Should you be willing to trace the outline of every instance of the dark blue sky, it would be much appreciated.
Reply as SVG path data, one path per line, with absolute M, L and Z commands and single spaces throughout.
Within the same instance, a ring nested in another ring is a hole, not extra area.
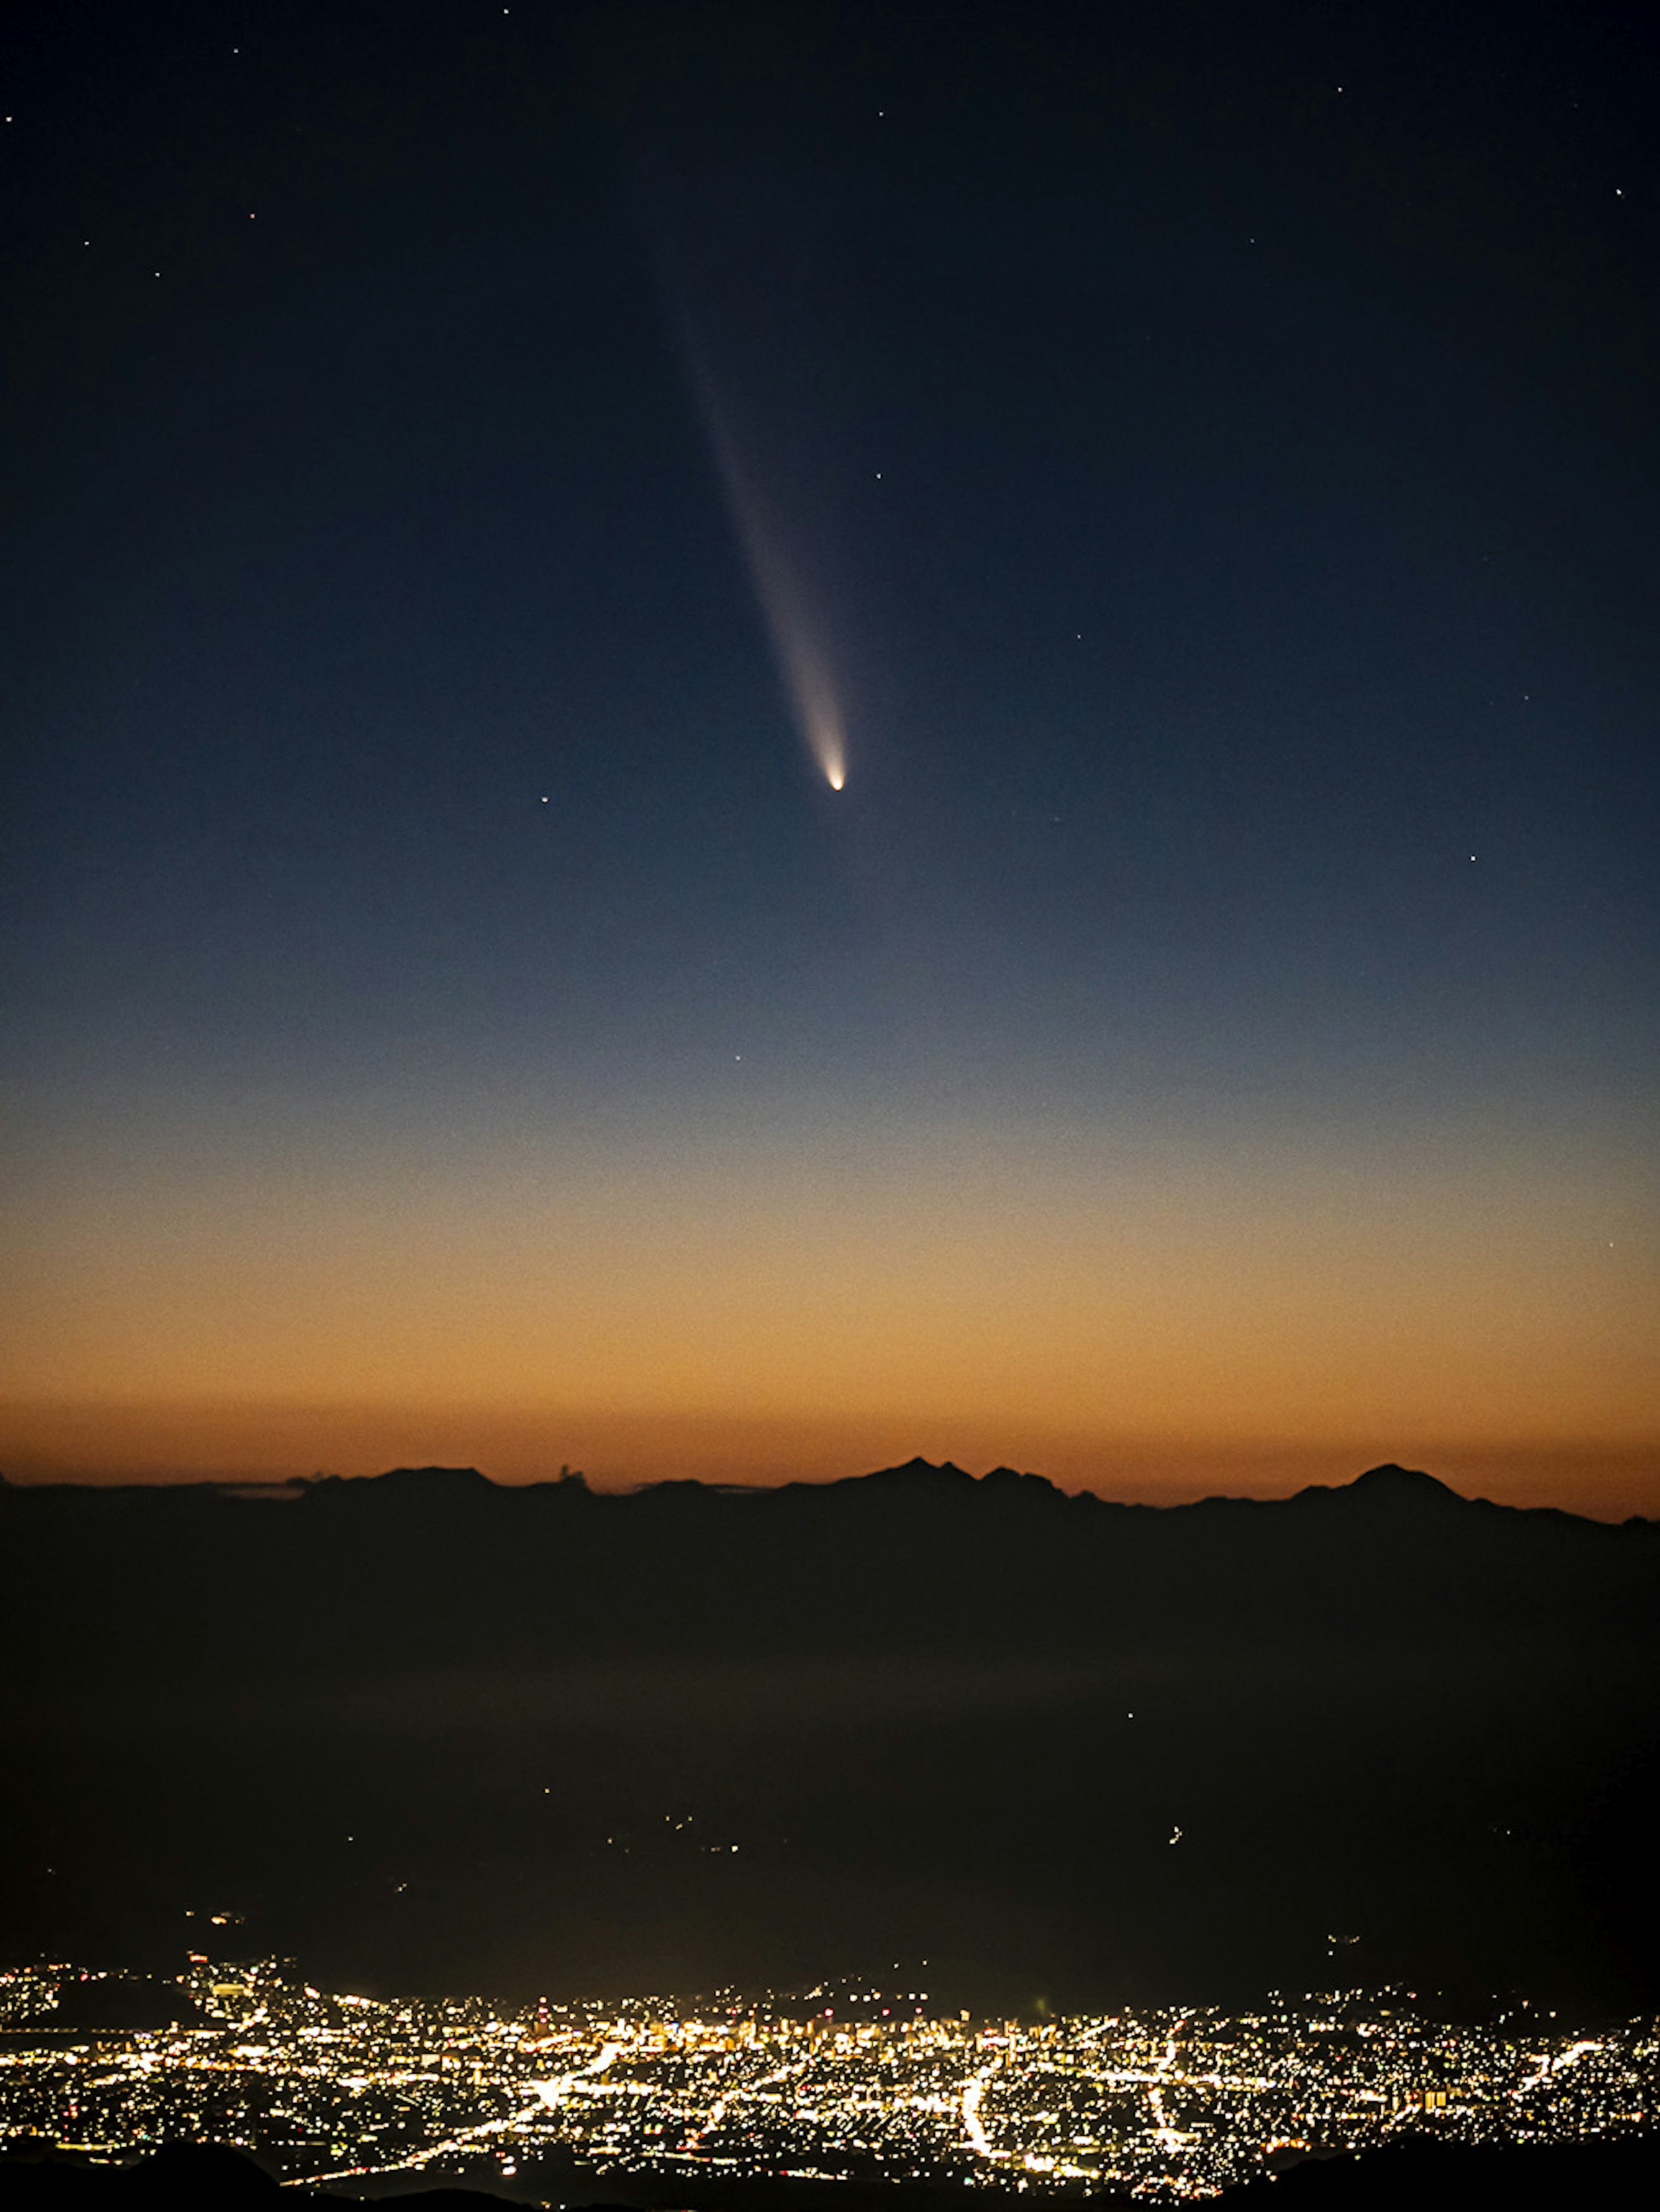
M 1490 1375 L 1450 1405 L 1430 1334 L 1402 1370 L 1428 1441 L 1644 1442 L 1625 1331 L 1653 1290 L 1655 515 L 1660 508 L 1652 51 L 1638 10 L 1217 7 L 154 7 L 29 12 L 8 62 L 8 1030 L 22 1227 L 23 1397 L 141 1398 L 154 1370 L 143 1278 L 179 1260 L 180 1204 L 212 1217 L 216 1290 L 198 1272 L 167 1294 L 181 1347 L 204 1301 L 270 1346 L 258 1227 L 214 1177 L 274 1176 L 293 1210 L 335 1220 L 362 1184 L 343 1163 L 396 1140 L 415 1147 L 396 1219 L 435 1267 L 481 1176 L 637 1185 L 642 1146 L 708 1176 L 704 1226 L 741 1195 L 794 1243 L 804 1283 L 840 1200 L 806 1201 L 780 1168 L 830 1128 L 850 1146 L 847 1175 L 967 1141 L 974 1155 L 917 1217 L 968 1236 L 983 1217 L 988 1264 L 1045 1272 L 1043 1208 L 1023 1212 L 985 1164 L 1070 1146 L 1080 1206 L 1107 1223 L 1097 1169 L 1114 1146 L 1175 1147 L 1194 1268 L 1221 1193 L 1250 1191 L 1255 1250 L 1316 1310 L 1366 1239 L 1261 1255 L 1344 1177 L 1379 1191 L 1405 1175 L 1398 1209 L 1450 1270 L 1446 1308 L 1482 1338 L 1483 1266 L 1553 1276 L 1561 1371 L 1550 1416 Z M 713 410 L 764 501 L 847 731 L 847 788 L 830 793 L 798 729 L 723 485 Z M 162 1394 L 359 1401 L 392 1387 L 389 1368 L 185 1354 Z M 699 1351 L 708 1417 L 798 1403 L 737 1316 Z M 623 1403 L 582 1356 L 525 1370 L 521 1396 L 564 1406 Z M 648 1368 L 667 1321 L 633 1260 L 611 1254 Z M 835 1279 L 854 1301 L 890 1259 L 879 1205 Z M 1145 1292 L 1202 1338 L 1206 1301 L 1129 1270 L 1101 1310 Z M 1493 1327 L 1509 1373 L 1535 1370 L 1551 1326 L 1533 1310 Z M 1078 1432 L 1107 1434 L 1121 1404 L 1083 1379 L 1053 1384 Z M 1268 1200 L 1262 1159 L 1307 1160 L 1324 1195 Z M 485 1237 L 479 1278 L 520 1318 L 534 1293 Z M 448 1395 L 496 1403 L 511 1383 L 460 1362 Z M 852 1351 L 814 1417 L 866 1401 Z M 953 1385 L 916 1349 L 919 1407 L 947 1406 Z M 1207 1435 L 1225 1384 L 1195 1379 Z

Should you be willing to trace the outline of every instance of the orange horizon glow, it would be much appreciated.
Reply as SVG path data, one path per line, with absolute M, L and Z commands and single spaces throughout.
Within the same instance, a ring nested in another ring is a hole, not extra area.
M 982 1470 L 1001 1462 L 1126 1498 L 1283 1493 L 1395 1459 L 1473 1493 L 1610 1516 L 1660 1513 L 1660 1331 L 1642 1226 L 1646 1168 L 1621 1155 L 1560 1160 L 1493 1140 L 1409 1148 L 1392 1136 L 1329 1144 L 921 1121 L 860 1128 L 794 1106 L 734 1126 L 535 1130 L 477 1138 L 335 1117 L 287 1145 L 182 1146 L 164 1120 L 98 1145 L 84 1132 L 11 1196 L 4 1318 L 12 1385 L 0 1409 L 0 1466 L 12 1480 L 252 1477 L 452 1462 L 517 1482 L 577 1465 L 607 1486 L 678 1475 L 743 1481 L 835 1479 L 921 1455 Z
M 1310 1485 L 1341 1486 L 1384 1461 L 1421 1468 L 1463 1495 L 1524 1508 L 1553 1506 L 1603 1521 L 1660 1517 L 1660 1437 L 1577 1443 L 1499 1443 L 1428 1437 L 1329 1439 L 1038 1435 L 1027 1450 L 988 1424 L 934 1418 L 780 1419 L 646 1417 L 569 1408 L 203 1402 L 13 1403 L 0 1406 L 0 1471 L 14 1484 L 278 1483 L 317 1474 L 368 1477 L 399 1466 L 473 1466 L 505 1487 L 553 1479 L 566 1467 L 581 1470 L 593 1489 L 612 1492 L 677 1479 L 758 1486 L 839 1480 L 920 1456 L 982 1474 L 999 1464 L 1042 1474 L 1061 1489 L 1128 1503 L 1172 1505 L 1213 1495 L 1280 1498 Z

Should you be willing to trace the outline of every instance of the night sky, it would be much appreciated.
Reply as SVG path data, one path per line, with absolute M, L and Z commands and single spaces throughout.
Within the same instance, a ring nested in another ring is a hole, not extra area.
M 12 1478 L 302 1473 L 446 1461 L 515 1480 L 580 1464 L 594 1480 L 845 1474 L 920 1452 L 1147 1498 L 1289 1488 L 1394 1458 L 1495 1497 L 1611 1515 L 1660 1510 L 1654 1141 L 1660 250 L 1645 11 L 1572 6 L 603 6 L 271 4 L 26 9 L 4 60 L 5 654 L 6 1397 L 0 1463 Z

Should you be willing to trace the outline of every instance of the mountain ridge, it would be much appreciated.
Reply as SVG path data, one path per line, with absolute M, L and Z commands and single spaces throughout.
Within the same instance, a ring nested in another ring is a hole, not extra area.
M 1041 1474 L 1000 1464 L 978 1477 L 950 1461 L 934 1463 L 918 1455 L 896 1465 L 819 1482 L 787 1477 L 775 1483 L 726 1483 L 692 1477 L 663 1477 L 610 1490 L 594 1490 L 581 1474 L 564 1468 L 556 1475 L 525 1481 L 499 1481 L 472 1466 L 401 1466 L 364 1476 L 317 1475 L 258 1484 L 236 1478 L 155 1483 L 17 1482 L 0 1473 L 0 1505 L 32 1498 L 98 1500 L 220 1498 L 253 1504 L 280 1501 L 319 1504 L 346 1498 L 435 1504 L 557 1496 L 611 1504 L 671 1493 L 680 1498 L 765 1500 L 879 1495 L 921 1501 L 1025 1498 L 1168 1518 L 1216 1510 L 1454 1513 L 1462 1511 L 1614 1530 L 1655 1529 L 1660 1520 L 1636 1515 L 1607 1522 L 1555 1504 L 1522 1506 L 1465 1494 L 1428 1472 L 1384 1461 L 1342 1483 L 1306 1485 L 1297 1491 L 1269 1497 L 1220 1492 L 1167 1504 L 1111 1497 L 1090 1487 L 1069 1491 Z
M 571 1479 L 510 1488 L 465 1468 L 285 1486 L 281 1506 L 218 1487 L 0 1492 L 0 1954 L 129 1957 L 227 1907 L 325 1978 L 466 1988 L 532 1975 L 566 1989 L 795 1985 L 919 1956 L 946 1961 L 971 2003 L 1098 2001 L 1322 1985 L 1321 1975 L 1533 1994 L 1612 2011 L 1660 2002 L 1660 1934 L 1637 1911 L 1660 1804 L 1660 1528 L 1465 1500 L 1429 1474 L 1387 1463 L 1341 1486 L 1157 1509 L 1065 1493 L 1039 1476 L 909 1461 L 837 1484 L 745 1491 L 679 1482 L 608 1496 Z

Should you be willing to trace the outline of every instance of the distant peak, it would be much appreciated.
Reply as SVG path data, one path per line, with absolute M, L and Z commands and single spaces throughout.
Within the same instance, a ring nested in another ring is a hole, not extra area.
M 973 1484 L 974 1478 L 964 1470 L 949 1462 L 936 1465 L 918 1455 L 900 1465 L 879 1470 L 851 1480 L 891 1488 L 925 1489 Z
M 396 1483 L 402 1486 L 417 1486 L 431 1488 L 479 1487 L 494 1488 L 494 1485 L 477 1468 L 436 1466 L 394 1468 L 373 1480 L 384 1483 Z
M 884 1490 L 920 1495 L 964 1495 L 986 1491 L 994 1495 L 1063 1495 L 1044 1477 L 1000 1465 L 978 1479 L 953 1462 L 933 1463 L 918 1455 L 903 1464 L 848 1480 L 860 1486 L 874 1485 Z
M 476 1468 L 430 1467 L 394 1468 L 374 1477 L 350 1478 L 324 1476 L 307 1486 L 311 1496 L 344 1493 L 393 1495 L 402 1498 L 441 1498 L 493 1492 L 496 1486 Z
M 982 1487 L 1009 1494 L 1036 1495 L 1041 1493 L 1059 1497 L 1064 1495 L 1049 1479 L 1032 1472 L 1024 1472 L 1000 1464 L 987 1473 L 982 1480 Z
M 1362 1472 L 1349 1486 L 1353 1491 L 1368 1494 L 1435 1496 L 1462 1501 L 1452 1489 L 1426 1472 L 1404 1468 L 1390 1462 Z
M 1438 1508 L 1467 1505 L 1469 1501 L 1426 1471 L 1406 1468 L 1391 1462 L 1366 1470 L 1348 1484 L 1334 1486 L 1314 1485 L 1296 1494 L 1304 1499 L 1350 1499 L 1369 1507 L 1404 1505 Z

